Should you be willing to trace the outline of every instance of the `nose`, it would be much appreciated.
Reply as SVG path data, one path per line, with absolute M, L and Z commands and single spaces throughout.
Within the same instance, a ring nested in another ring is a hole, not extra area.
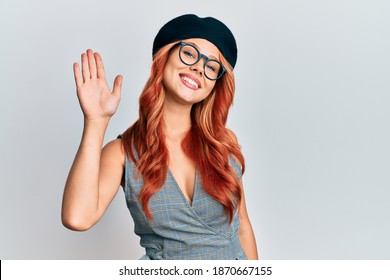
M 202 77 L 203 75 L 203 61 L 202 59 L 200 60 L 196 63 L 194 65 L 190 66 L 190 70 L 196 72 Z

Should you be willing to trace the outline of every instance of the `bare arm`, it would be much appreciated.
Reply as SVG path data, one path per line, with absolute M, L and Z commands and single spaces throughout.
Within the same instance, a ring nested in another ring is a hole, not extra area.
M 243 249 L 249 260 L 258 260 L 258 256 L 257 247 L 254 234 L 248 215 L 247 211 L 242 183 L 241 181 L 242 197 L 241 203 L 239 208 L 240 224 L 239 234 L 240 242 L 243 248 Z
M 62 222 L 67 228 L 80 231 L 89 229 L 100 219 L 118 190 L 123 171 L 124 157 L 120 140 L 115 140 L 107 144 L 102 151 L 102 146 L 105 132 L 111 117 L 115 112 L 119 104 L 122 76 L 117 76 L 114 82 L 113 92 L 107 87 L 103 63 L 99 54 L 89 50 L 82 54 L 82 74 L 78 64 L 74 63 L 74 72 L 79 102 L 84 115 L 84 129 L 80 145 L 67 179 L 64 191 L 62 207 Z

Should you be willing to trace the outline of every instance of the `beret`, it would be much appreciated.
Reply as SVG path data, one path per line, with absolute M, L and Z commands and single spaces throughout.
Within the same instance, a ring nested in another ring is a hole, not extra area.
M 235 39 L 229 28 L 222 22 L 212 17 L 201 18 L 193 14 L 186 14 L 175 18 L 166 23 L 159 31 L 154 40 L 153 45 L 153 55 L 164 46 L 170 43 L 181 40 L 192 38 L 201 38 L 207 40 L 215 45 L 230 64 L 234 68 L 237 58 L 237 47 Z

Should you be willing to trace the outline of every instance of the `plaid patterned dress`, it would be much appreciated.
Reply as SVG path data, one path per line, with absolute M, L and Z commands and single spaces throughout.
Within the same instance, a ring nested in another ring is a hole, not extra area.
M 141 259 L 145 260 L 180 259 L 247 259 L 240 243 L 238 235 L 239 223 L 238 211 L 235 212 L 232 223 L 229 225 L 222 205 L 204 191 L 201 185 L 200 175 L 196 173 L 192 205 L 189 204 L 170 171 L 168 170 L 166 182 L 160 190 L 152 196 L 149 202 L 149 206 L 154 220 L 148 220 L 137 197 L 143 185 L 143 178 L 136 179 L 136 168 L 133 162 L 126 157 L 125 170 L 125 183 L 124 190 L 127 206 L 134 221 L 135 227 L 134 231 L 140 238 L 140 245 L 145 248 L 146 253 Z M 236 172 L 241 176 L 241 170 L 232 157 L 230 161 Z

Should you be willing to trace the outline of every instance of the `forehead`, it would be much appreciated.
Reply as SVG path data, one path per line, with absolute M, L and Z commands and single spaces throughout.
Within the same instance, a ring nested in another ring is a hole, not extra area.
M 190 43 L 194 44 L 199 50 L 199 51 L 208 56 L 220 57 L 220 52 L 218 48 L 212 43 L 207 40 L 200 38 L 190 38 L 188 39 L 183 40 L 183 42 Z

